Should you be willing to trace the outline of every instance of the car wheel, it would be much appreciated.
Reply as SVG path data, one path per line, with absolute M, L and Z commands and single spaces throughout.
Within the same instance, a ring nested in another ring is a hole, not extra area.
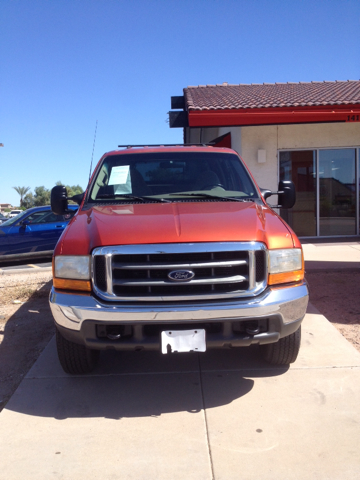
M 282 338 L 278 342 L 259 346 L 261 350 L 264 359 L 269 363 L 275 365 L 287 365 L 296 361 L 300 348 L 301 338 L 301 325 L 297 331 L 290 335 Z
M 100 352 L 97 350 L 89 349 L 82 345 L 77 344 L 67 340 L 56 329 L 56 338 L 57 350 L 60 363 L 63 369 L 66 373 L 75 375 L 78 374 L 87 374 L 94 370 L 98 362 Z

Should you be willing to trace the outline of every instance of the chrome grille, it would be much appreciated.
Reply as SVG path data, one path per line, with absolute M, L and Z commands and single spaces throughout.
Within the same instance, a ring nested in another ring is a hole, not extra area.
M 95 282 L 98 288 L 102 291 L 106 291 L 107 286 L 106 279 L 106 271 L 105 256 L 95 256 L 94 258 L 94 262 Z
M 92 276 L 95 291 L 101 299 L 114 301 L 176 301 L 233 298 L 258 295 L 266 286 L 267 265 L 265 245 L 258 243 L 246 243 L 225 242 L 217 243 L 173 244 L 143 245 L 130 245 L 98 248 L 93 251 Z M 183 270 L 194 272 L 192 280 L 175 281 L 168 276 L 170 272 Z

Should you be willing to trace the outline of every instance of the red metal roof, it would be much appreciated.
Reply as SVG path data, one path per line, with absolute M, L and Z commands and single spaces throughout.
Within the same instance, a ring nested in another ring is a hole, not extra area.
M 266 84 L 248 84 L 230 85 L 226 83 L 221 85 L 191 86 L 184 89 L 186 111 L 199 111 L 220 110 L 293 107 L 306 107 L 337 105 L 353 105 L 360 104 L 360 80 L 349 81 L 284 83 Z

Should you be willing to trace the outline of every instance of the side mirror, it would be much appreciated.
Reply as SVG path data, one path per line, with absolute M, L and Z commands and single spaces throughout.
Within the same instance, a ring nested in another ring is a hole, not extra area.
M 66 187 L 61 185 L 59 185 L 52 188 L 51 193 L 51 210 L 57 215 L 63 215 L 68 212 L 68 204 Z
M 271 196 L 277 194 L 278 196 L 278 205 L 269 205 L 270 207 L 275 208 L 283 208 L 288 209 L 293 207 L 296 201 L 296 196 L 295 187 L 292 181 L 284 180 L 279 182 L 277 193 L 267 189 L 260 189 L 263 196 L 265 200 Z
M 261 187 L 260 191 L 261 189 L 261 194 L 262 194 L 265 200 L 270 197 L 270 196 L 274 194 L 274 192 L 271 192 L 273 191 L 266 189 L 262 189 Z
M 30 224 L 29 220 L 26 219 L 20 222 L 20 226 L 25 229 L 29 224 L 30 226 Z
M 83 200 L 85 193 L 83 192 L 84 193 L 74 195 L 74 196 L 69 199 L 73 201 L 76 203 L 80 206 Z
M 278 193 L 278 202 L 280 207 L 283 208 L 288 209 L 292 208 L 295 204 L 296 200 L 296 195 L 294 183 L 291 181 L 287 181 L 283 180 L 279 182 Z

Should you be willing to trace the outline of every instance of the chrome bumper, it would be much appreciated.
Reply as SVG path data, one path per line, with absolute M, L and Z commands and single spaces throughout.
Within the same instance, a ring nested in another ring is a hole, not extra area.
M 279 317 L 284 328 L 287 324 L 301 321 L 305 314 L 308 302 L 308 289 L 305 282 L 293 286 L 267 288 L 261 295 L 253 298 L 222 301 L 192 302 L 177 304 L 175 302 L 152 304 L 132 303 L 115 305 L 102 302 L 90 295 L 86 295 L 66 293 L 52 288 L 50 295 L 50 306 L 57 326 L 70 330 L 80 332 L 83 322 L 93 321 L 99 324 L 107 324 L 112 323 L 128 325 L 141 324 L 181 323 L 186 324 L 205 322 L 219 322 L 261 319 L 273 316 Z

